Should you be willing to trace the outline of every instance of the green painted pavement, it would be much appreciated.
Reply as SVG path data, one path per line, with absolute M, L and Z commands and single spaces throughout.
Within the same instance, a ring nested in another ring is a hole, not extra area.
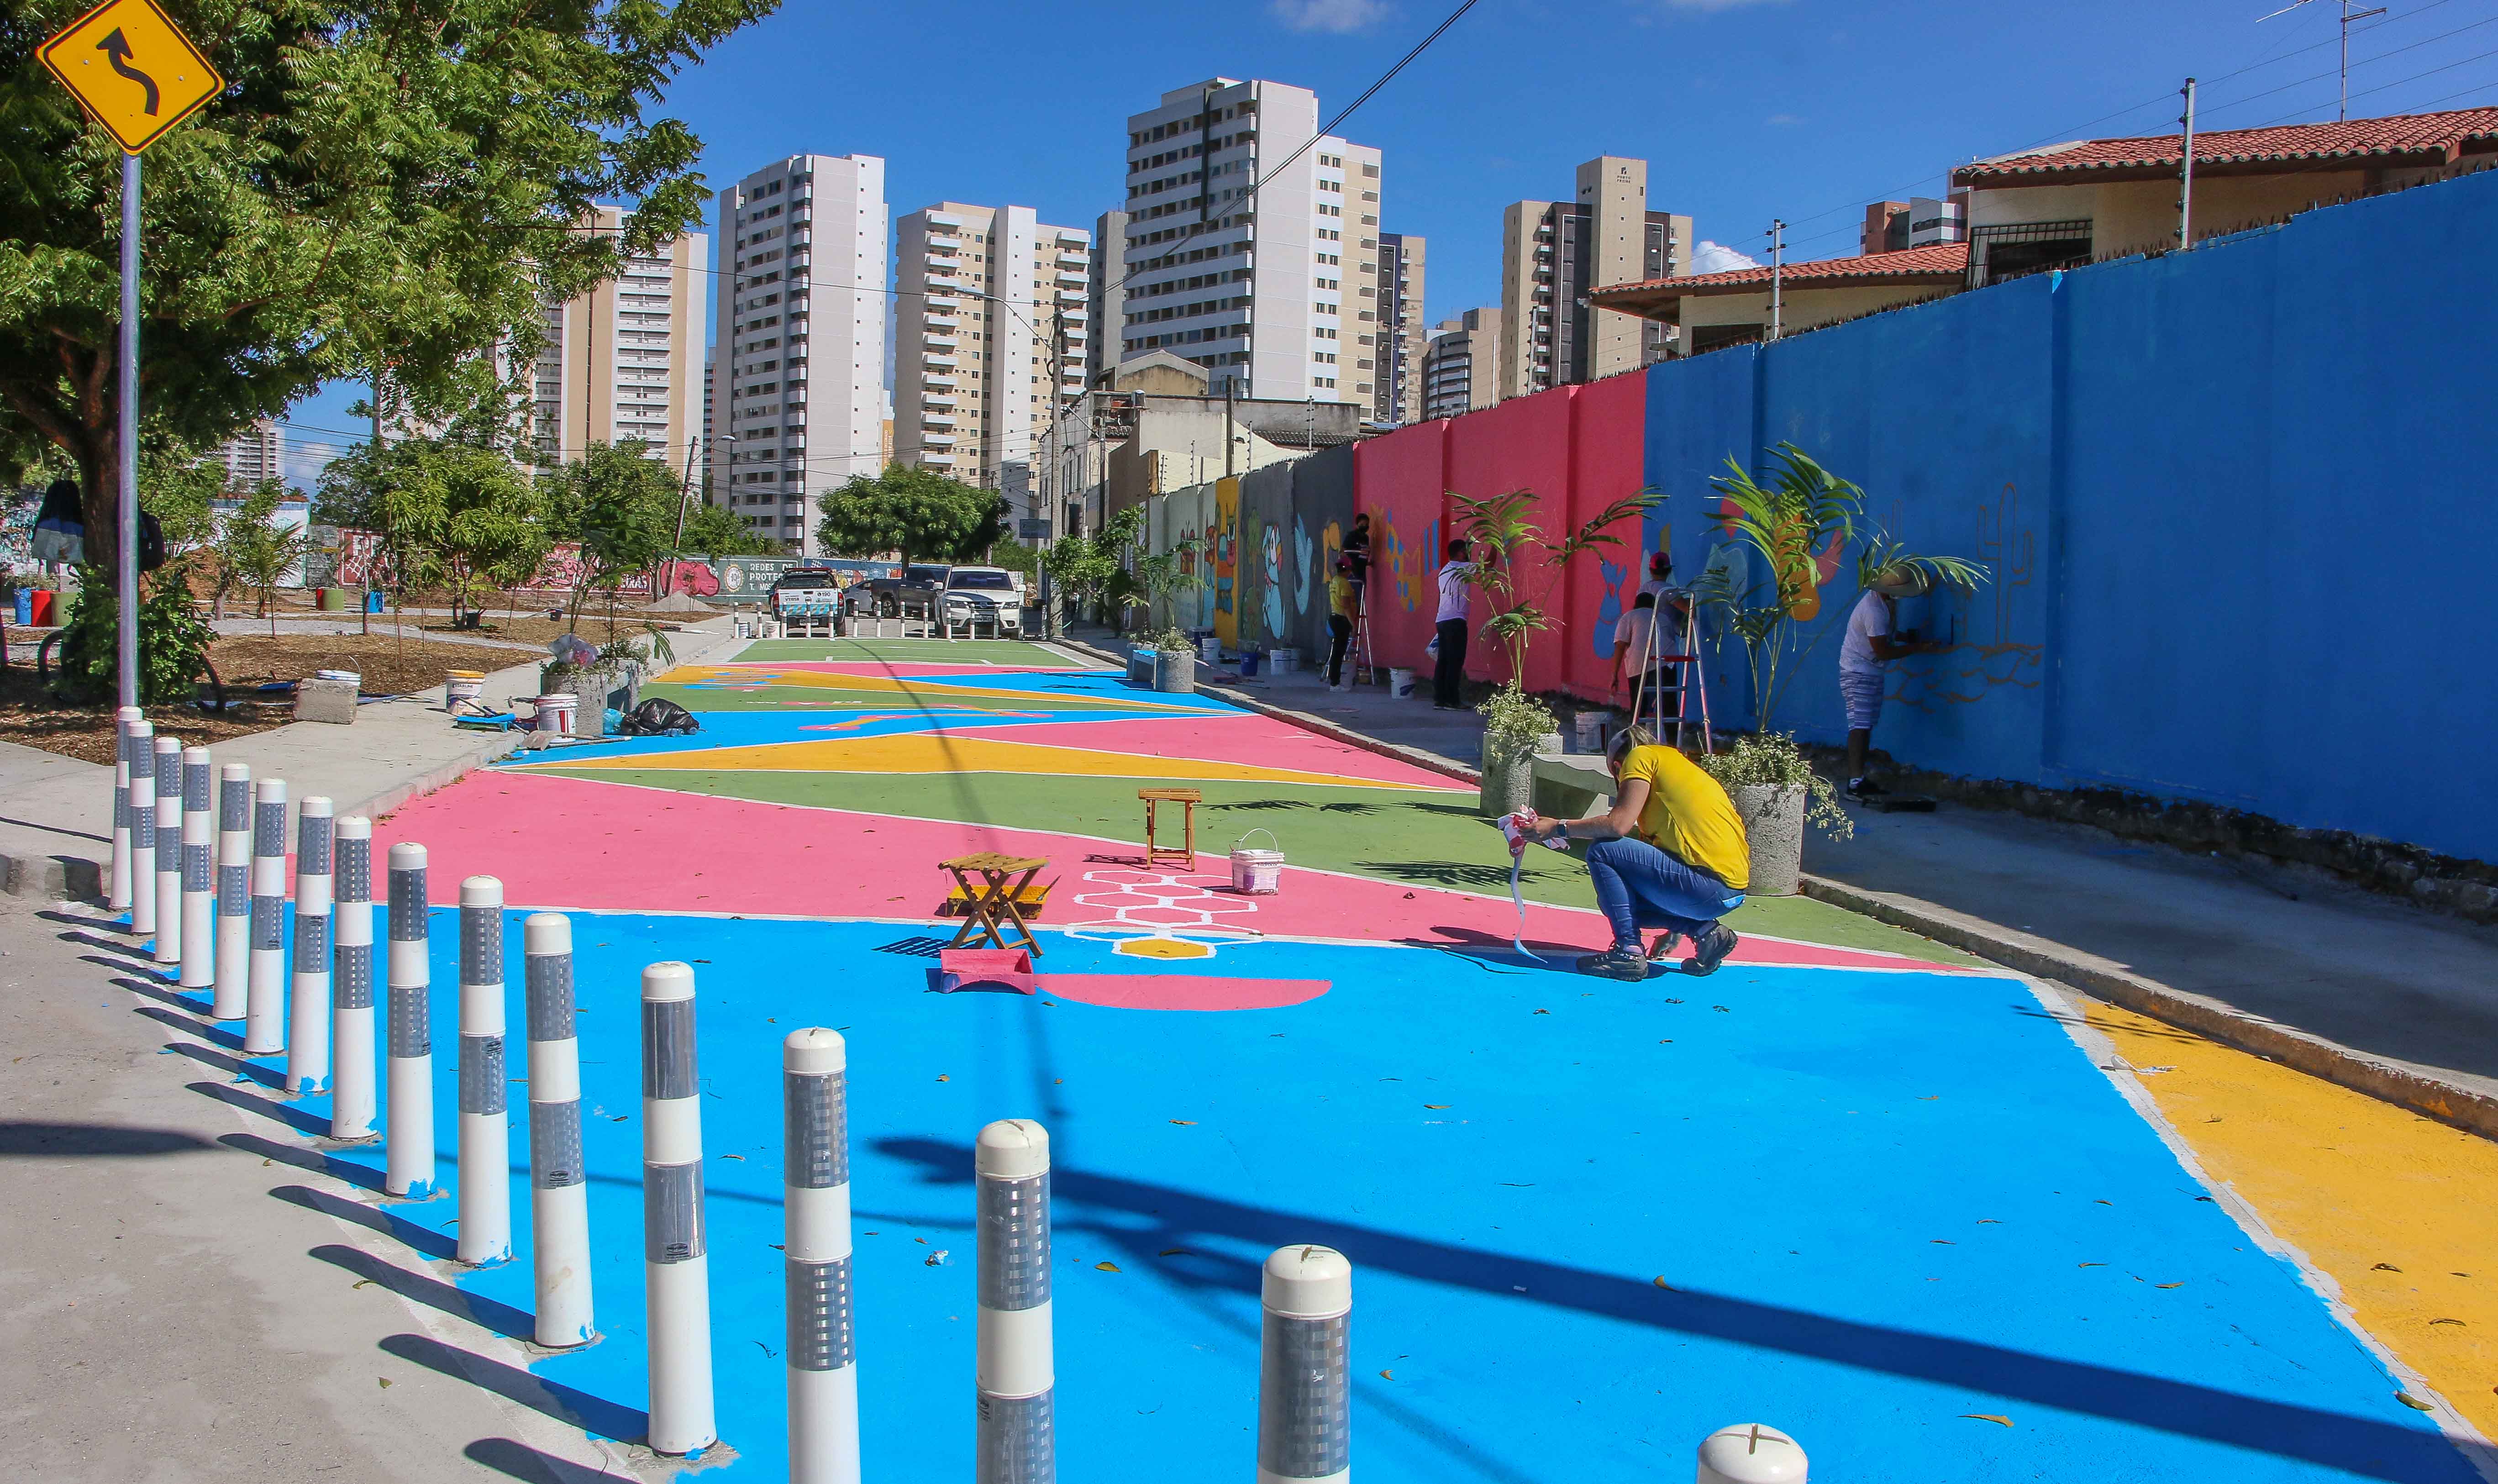
M 535 767 L 532 772 L 751 800 L 1097 837 L 1142 844 L 1142 809 L 1136 790 L 1160 784 L 1200 790 L 1199 841 L 1202 852 L 1220 855 L 1253 828 L 1272 832 L 1292 865 L 1343 872 L 1393 883 L 1506 895 L 1510 864 L 1500 833 L 1478 813 L 1472 793 L 1422 795 L 1406 790 L 1201 780 L 1189 777 L 1104 779 L 986 773 L 912 774 Z M 1754 898 L 1729 919 L 1738 930 L 1903 954 L 1938 962 L 1975 962 L 1952 950 L 1809 898 Z M 1587 874 L 1578 860 L 1540 848 L 1528 851 L 1521 873 L 1521 892 L 1540 903 L 1589 909 L 1595 905 Z
M 930 710 L 1002 712 L 1068 711 L 1120 713 L 1137 711 L 1139 701 L 1116 696 L 1092 697 L 1037 692 L 1028 699 L 967 694 L 952 686 L 923 685 L 898 691 L 857 691 L 799 684 L 766 685 L 753 693 L 711 686 L 698 687 L 653 681 L 640 688 L 640 696 L 669 698 L 696 713 L 752 710 L 830 711 L 921 711 Z M 965 685 L 977 685 L 977 676 L 965 677 Z

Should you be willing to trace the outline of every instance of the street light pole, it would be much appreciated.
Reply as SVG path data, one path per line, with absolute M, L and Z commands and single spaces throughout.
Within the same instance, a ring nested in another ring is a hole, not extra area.
M 696 448 L 703 443 L 699 434 L 689 436 L 684 473 L 681 485 L 680 501 L 667 573 L 667 586 L 673 591 L 676 564 L 682 552 Z M 735 435 L 714 435 L 712 442 L 735 442 Z M 655 597 L 667 597 L 668 593 L 659 593 Z

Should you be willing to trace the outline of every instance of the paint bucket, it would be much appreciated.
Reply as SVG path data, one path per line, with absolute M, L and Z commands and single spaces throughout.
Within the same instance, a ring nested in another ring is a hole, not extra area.
M 568 693 L 536 696 L 532 730 L 538 733 L 564 736 L 573 736 L 579 697 Z
M 1280 873 L 1285 857 L 1279 849 L 1259 849 L 1246 847 L 1245 841 L 1257 834 L 1267 834 L 1271 846 L 1277 844 L 1271 832 L 1262 828 L 1253 830 L 1241 837 L 1230 855 L 1233 890 L 1243 894 L 1277 894 L 1280 889 Z
M 1612 718 L 1606 712 L 1582 712 L 1575 717 L 1576 746 L 1582 754 L 1595 754 L 1603 751 Z
M 445 684 L 446 697 L 446 709 L 455 709 L 464 702 L 475 702 L 481 697 L 484 685 L 484 673 L 464 670 L 452 670 L 447 673 Z
M 1392 696 L 1401 698 L 1412 695 L 1416 689 L 1415 671 L 1411 668 L 1390 667 L 1388 671 L 1388 689 Z
M 1295 647 L 1278 647 L 1267 652 L 1275 675 L 1281 675 L 1297 672 L 1299 664 L 1299 651 Z
M 1205 635 L 1199 640 L 1200 661 L 1210 666 L 1219 664 L 1221 660 L 1221 641 L 1217 635 Z

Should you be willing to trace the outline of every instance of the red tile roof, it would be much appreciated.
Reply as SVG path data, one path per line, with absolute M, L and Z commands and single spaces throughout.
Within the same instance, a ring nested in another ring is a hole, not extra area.
M 2194 151 L 2196 173 L 2246 175 L 2307 168 L 2320 161 L 2348 160 L 2353 167 L 2452 164 L 2460 154 L 2498 150 L 2498 107 L 2358 119 L 2338 122 L 2197 133 Z M 2010 186 L 2072 182 L 2076 177 L 2116 179 L 2175 177 L 2183 165 L 2180 135 L 2174 131 L 2163 135 L 2073 142 L 1975 162 L 1953 171 L 1953 185 Z
M 1784 265 L 1782 288 L 1786 291 L 1846 287 L 1909 286 L 1959 284 L 1964 277 L 1968 259 L 1968 244 L 1954 242 L 1870 255 L 1791 263 Z M 1598 306 L 1644 314 L 1685 297 L 1762 291 L 1769 287 L 1774 270 L 1767 265 L 1734 271 L 1600 287 L 1588 293 L 1589 302 Z

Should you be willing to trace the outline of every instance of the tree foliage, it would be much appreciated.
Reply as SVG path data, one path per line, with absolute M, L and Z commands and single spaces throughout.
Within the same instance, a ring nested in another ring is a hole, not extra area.
M 138 625 L 139 667 L 138 694 L 142 705 L 174 705 L 192 699 L 197 680 L 205 673 L 213 629 L 200 614 L 176 564 L 159 571 L 158 578 L 141 597 Z M 79 568 L 80 586 L 70 606 L 61 641 L 58 690 L 69 699 L 82 703 L 98 702 L 115 694 L 118 664 L 114 580 L 112 571 L 89 564 Z
M 1093 534 L 1061 536 L 1040 557 L 1041 565 L 1056 585 L 1058 599 L 1078 612 L 1088 603 L 1106 609 L 1125 609 L 1139 591 L 1129 567 L 1145 536 L 1145 511 L 1140 505 L 1127 507 L 1107 517 Z
M 783 549 L 780 542 L 761 535 L 749 527 L 728 507 L 697 502 L 689 513 L 681 551 L 705 557 L 777 554 Z
M 592 589 L 614 593 L 633 572 L 654 567 L 670 554 L 680 495 L 679 477 L 661 462 L 646 457 L 647 444 L 635 438 L 617 443 L 592 443 L 581 459 L 561 465 L 541 478 L 549 528 L 558 538 L 580 542 L 579 570 L 568 606 L 575 628 L 584 599 Z
M 379 374 L 396 407 L 422 418 L 472 396 L 496 345 L 510 341 L 510 366 L 529 360 L 546 298 L 568 299 L 703 217 L 700 144 L 680 120 L 648 115 L 675 76 L 732 32 L 771 12 L 778 0 L 585 0 L 549 7 L 496 0 L 167 0 L 166 8 L 229 81 L 224 92 L 149 150 L 144 169 L 141 394 L 146 425 L 195 448 L 212 445 L 331 377 Z M 23 460 L 30 439 L 56 446 L 76 461 L 86 504 L 89 559 L 110 571 L 118 472 L 119 149 L 40 66 L 36 47 L 85 9 L 84 0 L 18 0 L 0 17 L 0 463 Z M 620 237 L 576 230 L 594 201 L 634 200 Z
M 1662 497 L 1648 489 L 1614 501 L 1555 542 L 1531 515 L 1539 497 L 1523 489 L 1475 500 L 1454 494 L 1457 528 L 1469 543 L 1475 565 L 1467 580 L 1485 595 L 1492 612 L 1481 630 L 1486 638 L 1500 647 L 1510 661 L 1510 687 L 1522 687 L 1528 648 L 1534 634 L 1552 627 L 1552 611 L 1546 606 L 1571 560 L 1598 547 L 1623 544 L 1615 529 L 1659 501 Z
M 856 476 L 819 498 L 818 538 L 825 551 L 838 557 L 872 558 L 889 551 L 899 553 L 904 562 L 958 562 L 973 559 L 994 544 L 1002 533 L 1007 502 L 999 493 L 968 485 L 933 470 L 895 464 L 877 476 Z
M 266 480 L 244 498 L 239 508 L 227 514 L 213 547 L 221 572 L 257 596 L 260 615 L 269 619 L 272 638 L 278 633 L 272 603 L 275 592 L 303 560 L 309 540 L 304 527 L 278 522 L 275 515 L 286 491 L 276 480 Z

